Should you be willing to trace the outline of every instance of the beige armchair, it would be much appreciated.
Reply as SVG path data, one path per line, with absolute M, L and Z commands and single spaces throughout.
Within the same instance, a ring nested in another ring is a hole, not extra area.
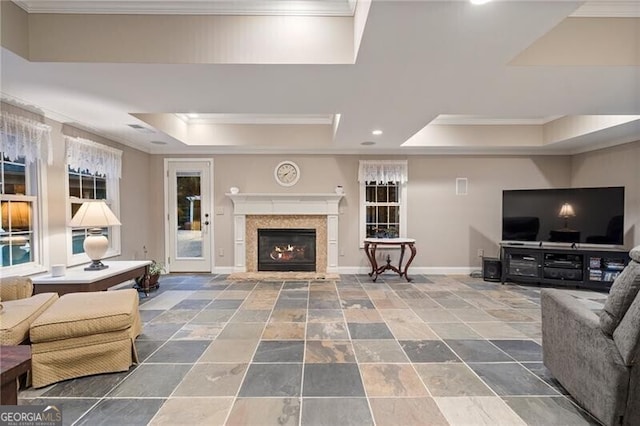
M 29 328 L 38 316 L 39 316 L 58 299 L 57 293 L 44 293 L 32 296 L 33 290 L 33 285 L 30 278 L 13 276 L 0 278 L 0 301 L 2 308 L 0 311 L 0 344 L 5 345 L 17 345 L 29 340 Z

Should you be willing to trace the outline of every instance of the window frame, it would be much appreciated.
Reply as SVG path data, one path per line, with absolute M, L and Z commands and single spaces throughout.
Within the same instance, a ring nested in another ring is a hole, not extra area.
M 367 182 L 363 181 L 359 183 L 359 207 L 360 211 L 359 215 L 360 229 L 360 248 L 364 248 L 364 240 L 366 239 L 367 211 L 367 206 L 376 205 L 398 205 L 400 210 L 399 213 L 399 233 L 398 237 L 406 239 L 408 234 L 407 229 L 407 182 L 393 181 L 397 183 L 398 193 L 398 203 L 368 203 L 366 200 L 366 190 Z
M 72 218 L 71 212 L 73 204 L 82 204 L 83 202 L 95 200 L 98 198 L 83 198 L 74 196 L 70 196 L 70 190 L 69 179 L 71 173 L 78 174 L 82 183 L 82 176 L 102 177 L 95 174 L 84 171 L 71 170 L 69 166 L 65 164 L 66 169 L 65 176 L 65 194 L 66 198 L 65 209 L 66 224 L 70 222 Z M 120 217 L 120 203 L 119 178 L 115 177 L 104 176 L 106 187 L 106 197 L 105 201 L 116 217 Z M 91 262 L 91 259 L 87 256 L 85 252 L 73 254 L 73 231 L 81 228 L 74 228 L 66 226 L 66 242 L 67 266 L 74 266 Z M 114 226 L 110 228 L 108 237 L 109 247 L 104 257 L 104 259 L 121 255 L 121 232 L 119 226 Z M 95 178 L 94 180 L 94 190 L 95 188 Z
M 0 275 L 28 275 L 43 272 L 47 270 L 46 266 L 49 262 L 49 249 L 44 243 L 48 238 L 47 192 L 45 183 L 47 179 L 47 168 L 40 159 L 32 162 L 25 161 L 25 194 L 8 194 L 0 193 L 0 200 L 18 202 L 22 201 L 31 203 L 31 241 L 30 250 L 33 256 L 31 261 L 8 266 L 0 266 Z M 0 163 L 4 163 L 4 153 L 0 152 Z M 3 176 L 3 185 L 5 180 Z

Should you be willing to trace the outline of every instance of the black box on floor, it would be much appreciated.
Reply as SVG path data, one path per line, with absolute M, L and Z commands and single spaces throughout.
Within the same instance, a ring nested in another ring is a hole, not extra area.
M 483 257 L 483 279 L 486 281 L 497 282 L 501 281 L 502 269 L 502 265 L 500 260 L 496 258 Z

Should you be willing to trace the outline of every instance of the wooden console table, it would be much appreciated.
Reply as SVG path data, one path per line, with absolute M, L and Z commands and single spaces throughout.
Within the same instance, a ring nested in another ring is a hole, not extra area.
M 378 276 L 383 272 L 390 269 L 406 279 L 408 282 L 412 281 L 407 274 L 408 269 L 416 254 L 415 239 L 403 238 L 368 238 L 364 240 L 364 249 L 373 270 L 368 275 L 373 277 L 374 283 Z M 376 250 L 379 246 L 385 247 L 396 246 L 400 246 L 400 258 L 398 263 L 398 267 L 391 265 L 391 258 L 387 255 L 386 265 L 378 266 L 376 258 Z M 403 269 L 402 265 L 406 247 L 410 247 L 411 255 Z
M 1 384 L 0 399 L 0 405 L 17 405 L 17 396 L 18 386 L 17 379 L 23 374 L 27 372 L 31 369 L 31 347 L 28 345 L 18 345 L 16 346 L 0 346 L 0 380 Z
M 49 274 L 39 276 L 31 277 L 34 287 L 34 294 L 49 292 L 57 292 L 60 296 L 67 293 L 79 292 L 102 291 L 106 290 L 110 287 L 124 282 L 128 280 L 142 277 L 143 286 L 139 288 L 148 295 L 150 290 L 148 269 L 152 261 L 148 260 L 144 261 L 115 261 L 103 262 L 110 267 L 105 269 L 96 271 L 84 271 L 85 265 L 73 267 L 66 269 L 64 276 L 57 277 L 53 277 Z

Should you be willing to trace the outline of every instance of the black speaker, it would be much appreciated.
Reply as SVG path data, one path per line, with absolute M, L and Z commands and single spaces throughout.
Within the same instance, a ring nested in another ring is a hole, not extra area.
M 496 258 L 483 257 L 483 279 L 486 281 L 498 282 L 501 281 L 502 271 L 502 265 L 500 260 Z

